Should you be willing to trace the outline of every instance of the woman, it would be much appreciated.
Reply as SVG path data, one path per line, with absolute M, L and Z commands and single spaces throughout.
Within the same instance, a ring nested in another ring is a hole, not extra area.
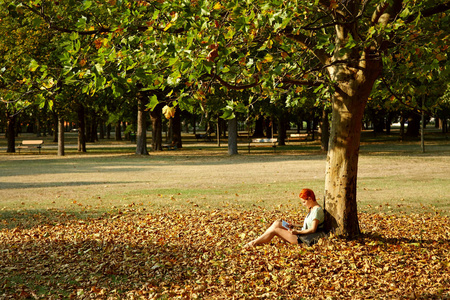
M 323 210 L 316 200 L 314 192 L 310 189 L 303 189 L 299 195 L 303 205 L 309 209 L 309 212 L 305 219 L 301 230 L 295 230 L 301 225 L 293 224 L 283 224 L 284 221 L 280 220 L 275 221 L 261 236 L 245 245 L 245 247 L 254 246 L 267 243 L 269 243 L 276 235 L 283 240 L 293 244 L 298 244 L 302 243 L 302 236 L 304 236 L 313 233 L 322 228 L 324 220 L 324 214 Z

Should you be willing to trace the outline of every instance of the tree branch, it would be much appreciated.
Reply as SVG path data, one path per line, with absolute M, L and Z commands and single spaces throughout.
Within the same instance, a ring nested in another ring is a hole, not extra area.
M 211 71 L 210 75 L 213 80 L 216 79 L 218 80 L 220 84 L 221 84 L 229 89 L 236 90 L 241 90 L 248 89 L 254 87 L 255 87 L 261 84 L 261 82 L 257 80 L 256 82 L 251 84 L 245 85 L 233 85 L 229 83 L 224 80 L 218 75 L 214 73 Z
M 385 25 L 387 24 L 395 18 L 400 12 L 402 8 L 402 0 L 394 0 L 392 4 L 391 5 L 386 1 L 379 4 L 376 9 L 372 16 L 372 22 L 373 24 L 380 23 Z
M 422 17 L 429 17 L 436 14 L 446 11 L 450 9 L 450 1 L 445 2 L 447 3 L 440 4 L 433 7 L 428 8 L 420 12 Z M 418 14 L 416 14 L 408 17 L 405 21 L 405 23 L 410 23 L 414 21 L 416 19 L 417 15 Z
M 406 103 L 402 100 L 402 98 L 393 91 L 386 81 L 386 79 L 382 76 L 381 75 L 381 79 L 384 84 L 388 90 L 389 93 L 394 97 L 402 104 L 407 107 L 412 109 L 414 113 L 416 111 L 418 111 L 420 114 L 422 111 L 429 116 L 432 116 L 432 114 L 426 110 L 416 107 L 418 106 L 413 106 Z
M 293 79 L 285 78 L 280 81 L 283 83 L 295 85 L 310 86 L 319 86 L 324 83 L 319 81 L 301 80 L 299 80 Z
M 305 35 L 300 33 L 296 34 L 292 33 L 293 29 L 292 27 L 286 27 L 281 33 L 285 35 L 286 37 L 298 42 L 299 43 L 307 48 L 324 64 L 325 64 L 330 60 L 330 56 L 327 54 L 325 50 L 321 49 L 314 49 L 316 44 L 311 38 Z

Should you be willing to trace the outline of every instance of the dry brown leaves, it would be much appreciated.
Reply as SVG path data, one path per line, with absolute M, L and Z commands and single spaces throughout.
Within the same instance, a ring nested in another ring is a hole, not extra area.
M 43 225 L 28 229 L 5 229 L 0 232 L 0 299 L 31 298 L 57 299 L 62 298 L 85 299 L 256 299 L 260 298 L 275 299 L 401 299 L 406 298 L 441 299 L 450 297 L 450 276 L 449 217 L 434 215 L 393 216 L 389 215 L 361 214 L 360 219 L 363 235 L 355 240 L 329 238 L 312 247 L 295 246 L 283 243 L 277 239 L 271 244 L 248 250 L 241 249 L 244 244 L 263 232 L 274 219 L 295 217 L 272 211 L 257 210 L 249 211 L 208 211 L 193 210 L 148 214 L 126 213 L 97 219 L 73 220 L 58 224 Z

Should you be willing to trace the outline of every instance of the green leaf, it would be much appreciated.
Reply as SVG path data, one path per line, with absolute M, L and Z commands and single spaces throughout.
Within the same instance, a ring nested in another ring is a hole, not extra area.
M 72 40 L 73 41 L 78 39 L 79 38 L 79 34 L 76 32 L 72 32 L 69 37 L 71 41 Z
M 236 117 L 233 111 L 231 110 L 225 110 L 223 114 L 222 116 L 221 114 L 221 118 L 227 120 L 233 119 L 236 118 Z
M 158 106 L 159 102 L 156 95 L 152 95 L 150 98 L 149 104 L 147 104 L 147 107 L 151 110 L 153 111 L 157 104 Z
M 35 72 L 36 70 L 39 66 L 39 64 L 34 59 L 30 62 L 29 66 L 29 70 L 32 72 Z
M 84 0 L 83 3 L 83 10 L 85 10 L 89 9 L 92 5 L 92 1 L 90 0 Z

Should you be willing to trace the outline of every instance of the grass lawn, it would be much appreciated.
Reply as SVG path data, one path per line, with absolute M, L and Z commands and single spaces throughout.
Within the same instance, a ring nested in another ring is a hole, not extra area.
M 88 153 L 76 153 L 73 134 L 68 134 L 66 156 L 57 157 L 55 145 L 47 137 L 41 155 L 31 151 L 12 154 L 0 153 L 0 298 L 115 298 L 122 299 L 143 297 L 149 299 L 198 298 L 210 299 L 249 298 L 312 299 L 332 297 L 342 298 L 400 298 L 404 296 L 441 299 L 450 296 L 449 218 L 450 214 L 450 142 L 442 135 L 429 133 L 426 143 L 426 152 L 422 153 L 418 141 L 400 142 L 393 136 L 374 136 L 366 132 L 361 143 L 358 183 L 358 206 L 363 236 L 353 241 L 331 238 L 310 248 L 287 245 L 280 242 L 250 250 L 242 250 L 241 245 L 261 232 L 276 218 L 301 219 L 306 212 L 300 205 L 297 196 L 300 188 L 309 187 L 315 190 L 319 199 L 323 199 L 325 158 L 317 142 L 295 143 L 276 148 L 252 149 L 250 155 L 243 143 L 238 156 L 227 156 L 226 144 L 206 143 L 187 138 L 182 149 L 141 156 L 134 155 L 134 146 L 128 142 L 103 141 L 96 145 L 88 145 Z M 0 142 L 0 151 L 6 143 L 3 138 Z M 26 135 L 18 139 L 33 139 Z

